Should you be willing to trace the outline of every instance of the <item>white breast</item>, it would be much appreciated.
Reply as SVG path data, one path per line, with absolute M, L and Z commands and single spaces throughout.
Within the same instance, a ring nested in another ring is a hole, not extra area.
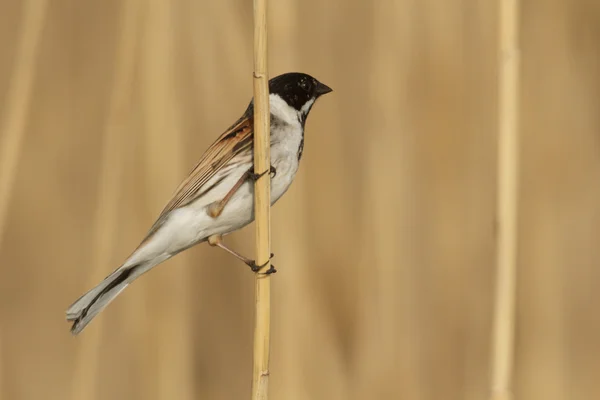
M 276 95 L 270 95 L 271 115 L 271 164 L 276 168 L 276 175 L 271 181 L 271 203 L 273 204 L 289 189 L 298 169 L 298 151 L 302 138 L 303 129 L 296 111 Z M 198 201 L 186 208 L 195 216 L 191 218 L 197 220 L 197 226 L 202 228 L 197 230 L 196 240 L 215 234 L 225 234 L 242 227 L 254 220 L 254 206 L 253 183 L 248 181 L 239 188 L 218 218 L 214 219 L 208 216 L 205 208 L 207 203 Z M 220 198 L 229 191 L 244 171 L 252 167 L 250 159 L 248 165 L 240 169 L 239 174 L 223 181 L 211 190 Z
M 138 259 L 147 259 L 174 254 L 213 235 L 226 234 L 243 227 L 254 219 L 253 183 L 249 181 L 242 185 L 227 204 L 219 218 L 211 218 L 207 211 L 207 205 L 224 197 L 246 170 L 253 166 L 249 158 L 248 163 L 239 167 L 236 173 L 222 180 L 206 194 L 190 204 L 172 211 L 161 227 L 144 246 L 134 253 L 129 261 L 133 262 Z M 300 114 L 276 95 L 270 95 L 271 114 L 271 163 L 276 169 L 276 175 L 271 181 L 271 204 L 275 203 L 289 188 L 298 170 L 298 150 L 303 138 L 303 129 L 299 118 Z
M 299 164 L 298 155 L 298 151 L 303 138 L 303 130 L 300 120 L 299 112 L 289 105 L 277 95 L 270 94 L 270 109 L 272 115 L 271 122 L 271 162 L 278 172 L 272 182 L 272 202 L 277 201 L 288 189 L 296 174 Z

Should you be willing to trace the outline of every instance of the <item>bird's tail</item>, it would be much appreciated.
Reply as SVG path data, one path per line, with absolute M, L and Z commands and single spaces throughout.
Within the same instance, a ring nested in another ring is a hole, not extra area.
M 103 280 L 102 282 L 82 296 L 69 307 L 66 313 L 67 320 L 73 322 L 71 329 L 71 333 L 75 335 L 79 334 L 90 322 L 95 316 L 99 313 L 125 289 L 132 281 L 158 263 L 148 261 L 132 265 L 123 265 L 117 269 Z

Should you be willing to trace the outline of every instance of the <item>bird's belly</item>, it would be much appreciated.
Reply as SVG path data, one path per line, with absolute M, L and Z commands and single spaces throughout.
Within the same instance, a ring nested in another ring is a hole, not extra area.
M 294 153 L 293 157 L 287 157 L 272 164 L 276 170 L 276 175 L 271 181 L 271 204 L 273 204 L 288 190 L 295 176 L 298 169 L 298 161 Z
M 195 209 L 197 213 L 202 215 L 203 223 L 197 225 L 203 228 L 197 234 L 199 240 L 211 235 L 226 234 L 246 226 L 254 220 L 254 184 L 251 180 L 247 180 L 236 192 L 225 206 L 221 214 L 215 218 L 210 217 L 207 211 L 208 207 L 203 205 Z M 271 204 L 273 204 L 286 192 L 294 178 L 298 167 L 297 159 L 285 159 L 280 161 L 273 160 L 273 165 L 276 169 L 276 173 L 275 177 L 271 179 Z M 219 187 L 219 192 L 226 193 L 233 185 L 230 183 L 222 183 L 228 186 L 228 190 L 224 190 Z
M 135 253 L 135 257 L 141 259 L 148 259 L 164 254 L 174 254 L 197 243 L 205 240 L 212 235 L 224 235 L 244 227 L 254 220 L 254 183 L 250 180 L 246 182 L 237 190 L 218 217 L 214 218 L 208 214 L 208 207 L 212 202 L 222 200 L 244 173 L 240 172 L 237 176 L 233 174 L 211 188 L 209 193 L 202 196 L 194 202 L 174 210 L 167 217 L 162 226 L 145 246 Z M 298 167 L 297 157 L 278 157 L 279 153 L 272 154 L 272 164 L 276 169 L 276 175 L 271 180 L 271 204 L 273 204 L 286 192 L 294 178 Z M 241 168 L 241 172 L 248 170 Z

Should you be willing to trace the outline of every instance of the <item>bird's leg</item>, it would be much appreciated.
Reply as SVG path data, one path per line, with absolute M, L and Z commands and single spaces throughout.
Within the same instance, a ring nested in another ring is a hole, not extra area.
M 216 246 L 226 251 L 243 262 L 250 267 L 253 272 L 257 272 L 266 265 L 268 262 L 261 265 L 257 265 L 255 261 L 248 258 L 231 249 L 224 245 L 221 235 L 213 235 L 208 238 L 208 243 L 212 246 Z M 268 275 L 277 272 L 277 271 L 272 264 L 270 267 L 264 274 Z M 271 252 L 271 259 L 274 255 Z
M 248 179 L 255 181 L 257 180 L 268 172 L 270 172 L 272 178 L 274 178 L 276 174 L 276 170 L 272 165 L 269 171 L 266 171 L 260 174 L 257 174 L 253 172 L 252 168 L 245 172 L 236 183 L 228 193 L 220 201 L 214 202 L 208 206 L 208 214 L 213 218 L 217 218 L 222 212 L 227 203 L 228 203 L 235 193 L 242 185 Z
M 214 202 L 208 206 L 208 214 L 213 218 L 218 217 L 222 212 L 224 208 L 231 198 L 235 193 L 249 177 L 250 170 L 244 173 L 232 188 L 225 196 L 224 198 L 219 201 Z

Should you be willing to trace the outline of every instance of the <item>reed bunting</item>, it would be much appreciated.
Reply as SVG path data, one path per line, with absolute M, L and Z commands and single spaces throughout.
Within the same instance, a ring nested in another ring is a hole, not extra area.
M 79 334 L 97 314 L 101 311 L 134 280 L 152 268 L 191 246 L 205 241 L 228 252 L 248 265 L 256 272 L 262 267 L 223 244 L 222 236 L 242 228 L 254 220 L 254 181 L 269 171 L 271 179 L 271 204 L 275 203 L 287 190 L 295 177 L 303 151 L 305 121 L 317 98 L 333 90 L 309 75 L 301 73 L 287 73 L 269 80 L 271 169 L 257 176 L 253 170 L 253 100 L 249 105 L 242 117 L 229 128 L 209 147 L 191 173 L 179 186 L 142 242 L 128 259 L 98 285 L 86 293 L 70 306 L 66 313 L 67 320 L 73 322 L 71 332 L 75 335 Z M 272 267 L 266 274 L 276 270 Z

